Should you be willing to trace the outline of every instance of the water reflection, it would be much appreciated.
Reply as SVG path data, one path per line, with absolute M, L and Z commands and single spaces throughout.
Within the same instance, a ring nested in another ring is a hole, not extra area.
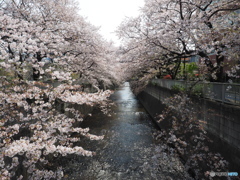
M 152 168 L 153 164 L 152 157 L 155 156 L 155 147 L 156 145 L 152 133 L 157 131 L 149 116 L 131 91 L 128 81 L 123 86 L 118 89 L 110 98 L 117 104 L 111 108 L 112 113 L 110 117 L 104 114 L 97 109 L 94 110 L 91 117 L 84 121 L 83 127 L 90 127 L 91 133 L 99 135 L 106 135 L 103 141 L 81 141 L 84 148 L 91 150 L 96 151 L 96 156 L 92 157 L 77 157 L 65 166 L 64 168 L 67 175 L 65 179 L 89 179 L 93 180 L 102 179 L 127 179 L 153 179 L 157 177 L 163 180 L 164 175 Z
M 117 91 L 114 94 L 111 98 L 118 104 L 118 111 L 123 112 L 135 112 L 142 108 L 138 102 L 135 96 L 132 92 L 130 88 L 129 82 L 125 82 L 123 86 Z
M 119 100 L 124 101 L 134 101 L 135 99 L 135 97 L 130 88 L 129 82 L 125 82 L 123 87 L 117 92 L 121 95 L 120 96 Z

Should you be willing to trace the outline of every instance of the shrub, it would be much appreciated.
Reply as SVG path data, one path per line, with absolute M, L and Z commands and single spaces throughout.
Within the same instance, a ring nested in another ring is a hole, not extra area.
M 185 92 L 186 90 L 186 88 L 184 86 L 180 85 L 174 85 L 170 88 L 174 91 L 181 92 Z

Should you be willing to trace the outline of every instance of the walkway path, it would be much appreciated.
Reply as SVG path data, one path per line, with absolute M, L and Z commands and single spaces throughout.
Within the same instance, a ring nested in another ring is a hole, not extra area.
M 92 117 L 88 118 L 84 123 L 83 126 L 90 127 L 91 133 L 99 135 L 105 135 L 104 141 L 95 141 L 84 143 L 83 148 L 92 150 L 96 152 L 96 156 L 92 157 L 77 157 L 73 158 L 65 164 L 64 170 L 66 175 L 64 179 L 73 180 L 73 179 L 80 180 L 143 180 L 162 179 L 160 180 L 175 179 L 187 179 L 183 169 L 182 165 L 178 159 L 168 153 L 162 151 L 162 145 L 155 142 L 153 135 L 158 130 L 152 122 L 150 118 L 143 108 L 136 99 L 130 90 L 128 82 L 126 84 L 117 90 L 112 97 L 112 100 L 117 104 L 112 109 L 111 117 L 104 115 L 98 110 L 94 110 Z

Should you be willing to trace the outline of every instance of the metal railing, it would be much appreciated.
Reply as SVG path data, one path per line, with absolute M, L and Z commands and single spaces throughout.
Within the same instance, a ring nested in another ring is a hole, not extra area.
M 187 89 L 191 87 L 192 87 L 193 91 L 199 94 L 201 94 L 202 97 L 211 99 L 219 101 L 236 105 L 240 105 L 240 84 L 222 83 L 206 82 L 208 83 L 202 82 L 187 81 L 179 80 L 157 79 L 153 79 L 151 82 L 159 86 L 164 87 L 170 89 L 175 89 L 180 88 Z

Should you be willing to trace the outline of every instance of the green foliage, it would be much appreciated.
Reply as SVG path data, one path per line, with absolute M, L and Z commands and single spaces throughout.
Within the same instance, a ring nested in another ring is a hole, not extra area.
M 201 84 L 196 84 L 198 85 L 189 86 L 191 87 L 186 87 L 182 85 L 173 85 L 171 88 L 171 90 L 179 92 L 182 92 L 187 93 L 193 95 L 199 96 L 203 96 L 203 85 Z
M 150 84 L 154 85 L 152 86 L 157 86 L 157 83 L 155 82 L 150 81 Z
M 173 91 L 184 92 L 186 91 L 186 88 L 184 86 L 180 85 L 173 85 L 171 88 Z
M 181 63 L 180 67 L 179 76 L 182 77 L 186 75 L 188 78 L 193 79 L 194 79 L 195 75 L 195 71 L 199 70 L 198 69 L 198 67 L 196 63 L 192 62 L 193 63 L 185 63 L 185 69 L 184 67 L 184 63 Z
M 191 92 L 191 94 L 199 96 L 203 96 L 203 90 L 204 86 L 202 84 L 198 84 L 194 86 Z

